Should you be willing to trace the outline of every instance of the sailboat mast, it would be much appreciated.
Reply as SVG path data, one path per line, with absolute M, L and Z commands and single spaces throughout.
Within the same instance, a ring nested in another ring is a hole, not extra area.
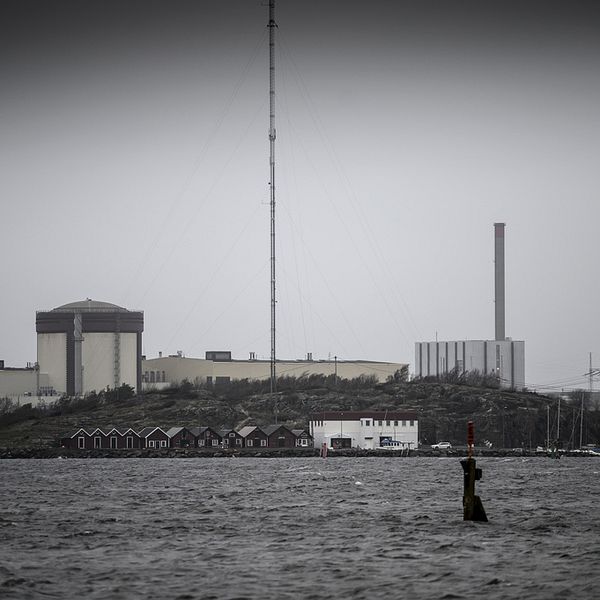
M 275 121 L 275 30 L 276 26 L 275 17 L 274 0 L 269 0 L 269 79 L 270 89 L 269 93 L 270 105 L 269 139 L 270 151 L 270 236 L 271 254 L 270 258 L 271 272 L 271 344 L 270 367 L 270 393 L 276 392 L 276 280 L 275 257 L 275 143 L 276 136 Z
M 547 417 L 546 438 L 546 449 L 548 450 L 550 447 L 550 407 L 551 406 L 547 405 Z

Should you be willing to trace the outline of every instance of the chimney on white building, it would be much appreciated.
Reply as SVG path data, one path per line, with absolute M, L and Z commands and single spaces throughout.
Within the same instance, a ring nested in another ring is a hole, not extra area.
M 495 340 L 506 340 L 505 329 L 505 250 L 504 241 L 505 223 L 494 223 L 495 251 Z

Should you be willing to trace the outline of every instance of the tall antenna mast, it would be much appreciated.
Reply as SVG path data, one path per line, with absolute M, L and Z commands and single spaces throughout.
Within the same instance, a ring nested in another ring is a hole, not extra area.
M 270 390 L 272 394 L 276 391 L 276 281 L 275 258 L 275 141 L 276 137 L 275 120 L 275 30 L 276 26 L 274 12 L 274 0 L 269 0 L 269 77 L 270 89 L 269 93 L 270 103 L 269 141 L 270 147 L 270 209 L 271 275 L 271 345 L 270 368 Z

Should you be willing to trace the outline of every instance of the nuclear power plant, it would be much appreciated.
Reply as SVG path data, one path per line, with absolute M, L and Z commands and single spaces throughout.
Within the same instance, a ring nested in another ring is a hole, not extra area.
M 454 370 L 459 373 L 476 372 L 497 377 L 502 387 L 519 390 L 525 388 L 525 354 L 524 341 L 516 341 L 506 337 L 505 330 L 505 223 L 494 223 L 494 235 L 495 327 L 495 340 L 474 340 L 419 342 L 415 343 L 415 375 L 420 377 L 433 376 L 440 377 Z
M 128 384 L 138 392 L 147 389 L 167 387 L 185 380 L 193 382 L 218 384 L 239 379 L 268 379 L 270 375 L 270 361 L 257 359 L 253 352 L 247 360 L 232 359 L 231 352 L 207 352 L 204 359 L 184 357 L 183 353 L 146 359 L 142 354 L 143 312 L 130 310 L 110 303 L 87 299 L 36 313 L 37 361 L 24 368 L 9 368 L 0 359 L 0 397 L 36 397 L 41 400 L 63 395 L 76 396 Z M 505 223 L 494 223 L 495 270 L 495 339 L 419 342 L 415 344 L 415 377 L 433 376 L 440 377 L 453 371 L 463 374 L 476 372 L 497 377 L 502 388 L 522 389 L 525 384 L 524 341 L 515 341 L 505 335 Z M 298 376 L 316 374 L 347 378 L 369 375 L 381 382 L 409 366 L 403 363 L 383 362 L 363 360 L 313 360 L 309 353 L 304 360 L 276 360 L 280 376 Z
M 52 401 L 63 395 L 71 397 L 128 384 L 138 392 L 147 389 L 159 389 L 180 383 L 185 380 L 195 383 L 220 384 L 240 379 L 263 380 L 270 377 L 270 361 L 257 358 L 253 352 L 246 360 L 233 359 L 231 351 L 207 351 L 204 359 L 187 357 L 180 351 L 173 355 L 147 359 L 142 353 L 143 312 L 130 310 L 110 303 L 87 299 L 83 301 L 66 304 L 48 311 L 36 312 L 37 361 L 22 368 L 5 367 L 4 362 L 0 360 L 0 398 L 7 397 L 27 402 Z M 324 360 L 314 360 L 310 352 L 304 360 L 277 360 L 279 376 L 307 376 L 315 374 L 349 379 L 364 376 L 372 377 L 381 383 L 409 366 L 403 363 L 360 360 L 342 360 L 335 356 Z
M 99 391 L 108 387 L 115 388 L 127 383 L 137 390 L 141 389 L 142 334 L 144 325 L 143 312 L 132 311 L 110 303 L 87 299 L 83 301 L 63 305 L 49 311 L 39 311 L 36 315 L 38 369 L 41 374 L 47 374 L 47 385 L 58 393 L 70 396 L 78 396 L 94 390 Z

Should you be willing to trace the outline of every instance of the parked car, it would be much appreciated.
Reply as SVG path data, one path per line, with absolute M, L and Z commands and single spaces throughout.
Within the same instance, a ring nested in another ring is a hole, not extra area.
M 447 449 L 451 449 L 452 447 L 451 443 L 446 441 L 441 441 L 431 446 L 432 449 L 441 449 L 445 450 Z

